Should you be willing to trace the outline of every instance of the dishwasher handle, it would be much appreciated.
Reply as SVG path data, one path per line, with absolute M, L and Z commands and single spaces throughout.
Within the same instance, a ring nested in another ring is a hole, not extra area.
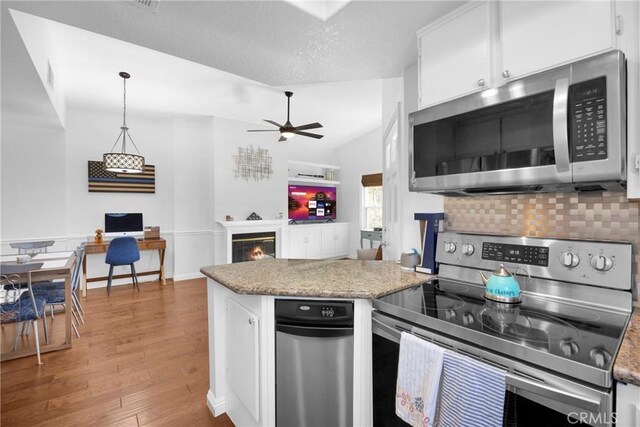
M 276 331 L 291 335 L 322 338 L 336 337 L 353 336 L 353 327 L 323 327 L 303 326 L 299 326 L 280 324 L 276 324 Z

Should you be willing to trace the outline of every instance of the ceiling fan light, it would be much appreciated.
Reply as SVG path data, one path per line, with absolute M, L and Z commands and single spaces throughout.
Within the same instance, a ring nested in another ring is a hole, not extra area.
M 295 136 L 295 132 L 291 131 L 284 131 L 280 134 L 285 138 L 289 139 Z

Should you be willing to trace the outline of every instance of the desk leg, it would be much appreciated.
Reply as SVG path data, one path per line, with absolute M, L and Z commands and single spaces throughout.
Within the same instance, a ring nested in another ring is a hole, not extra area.
M 166 280 L 164 267 L 164 263 L 165 253 L 166 249 L 159 249 L 160 269 L 160 273 L 159 278 L 160 282 L 161 280 L 162 286 L 166 286 Z
M 81 294 L 83 298 L 86 298 L 87 284 L 87 257 L 86 254 L 83 258 L 82 267 L 81 288 Z

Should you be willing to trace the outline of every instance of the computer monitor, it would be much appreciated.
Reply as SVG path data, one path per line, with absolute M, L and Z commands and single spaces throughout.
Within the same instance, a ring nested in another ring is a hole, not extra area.
M 105 236 L 109 237 L 128 236 L 144 236 L 143 221 L 143 213 L 105 213 Z

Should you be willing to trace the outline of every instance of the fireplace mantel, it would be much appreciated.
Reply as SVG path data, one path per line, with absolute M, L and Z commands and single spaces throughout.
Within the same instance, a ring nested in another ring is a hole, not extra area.
M 276 258 L 279 258 L 283 256 L 282 245 L 284 239 L 283 230 L 288 224 L 288 220 L 250 220 L 248 221 L 217 221 L 220 225 L 224 227 L 226 231 L 226 254 L 225 263 L 230 264 L 232 261 L 232 238 L 233 234 L 260 232 L 267 232 L 272 231 L 276 233 Z

